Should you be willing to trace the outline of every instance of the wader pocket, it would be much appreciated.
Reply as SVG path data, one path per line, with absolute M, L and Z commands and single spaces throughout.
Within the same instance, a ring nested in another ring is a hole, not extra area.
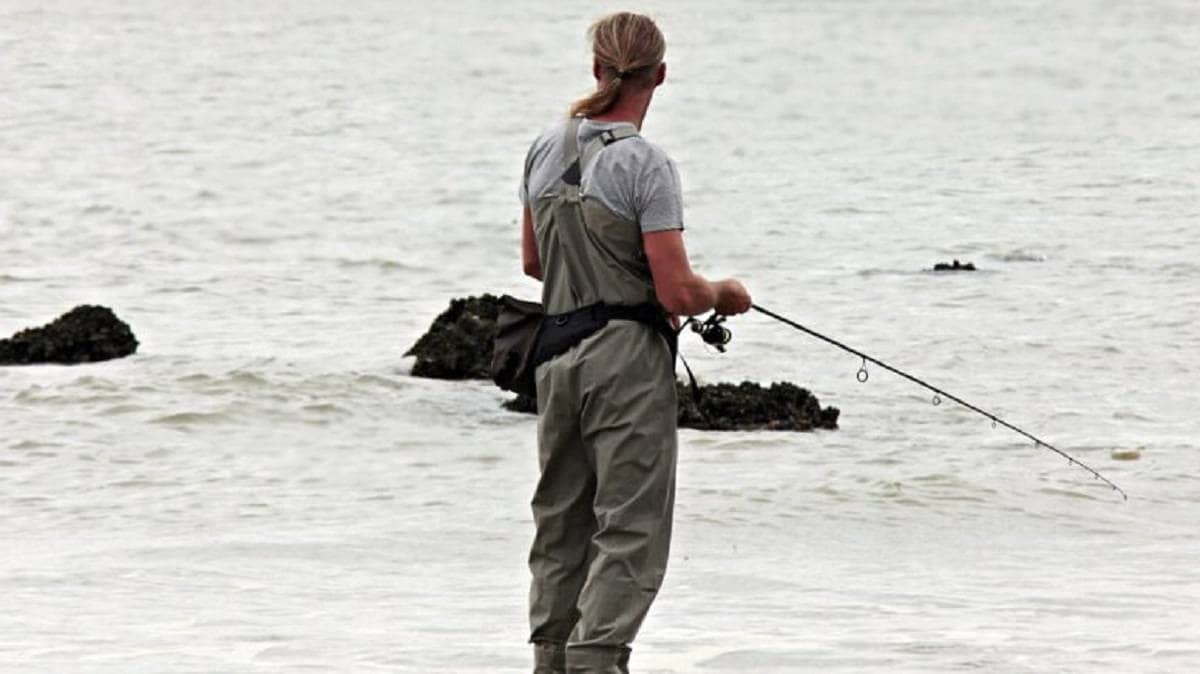
M 529 396 L 536 395 L 534 373 L 538 364 L 534 358 L 544 317 L 541 303 L 519 300 L 505 294 L 500 299 L 500 309 L 497 319 L 497 330 L 494 340 L 494 347 L 490 370 L 494 382 L 502 389 Z

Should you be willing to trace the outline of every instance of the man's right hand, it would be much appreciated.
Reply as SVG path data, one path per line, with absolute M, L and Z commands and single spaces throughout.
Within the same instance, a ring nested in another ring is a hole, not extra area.
M 715 284 L 717 292 L 717 300 L 714 308 L 717 313 L 724 315 L 733 315 L 745 313 L 751 308 L 752 301 L 749 292 L 741 282 L 736 279 L 725 279 Z

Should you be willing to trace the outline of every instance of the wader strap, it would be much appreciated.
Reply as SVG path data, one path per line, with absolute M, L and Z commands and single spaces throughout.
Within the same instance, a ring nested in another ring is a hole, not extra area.
M 560 222 L 555 226 L 566 226 L 573 231 L 578 226 L 579 231 L 564 232 L 559 235 L 569 241 L 574 240 L 577 248 L 586 235 L 582 212 L 580 188 L 581 176 L 581 165 L 578 140 L 578 132 L 584 119 L 580 117 L 574 117 L 568 120 L 564 133 L 563 162 L 565 169 L 558 186 L 557 208 L 571 209 L 575 215 Z M 578 270 L 583 276 L 587 288 L 599 288 L 600 284 L 591 262 L 585 259 L 580 261 Z M 566 225 L 571 221 L 575 221 L 576 226 Z M 573 287 L 572 295 L 579 295 Z
M 564 140 L 564 171 L 561 180 L 568 185 L 580 186 L 583 167 L 589 166 L 601 149 L 618 141 L 638 135 L 637 130 L 631 126 L 623 126 L 603 131 L 586 145 L 580 153 L 577 139 L 582 118 L 573 118 L 568 122 Z
M 561 180 L 568 185 L 579 186 L 581 177 L 581 171 L 580 156 L 578 144 L 578 134 L 583 118 L 575 117 L 568 120 L 564 131 L 563 148 L 563 165 L 564 171 Z
M 599 152 L 604 148 L 618 141 L 638 135 L 636 128 L 627 125 L 603 131 L 583 148 L 579 161 L 581 167 L 589 166 Z
M 614 142 L 638 135 L 637 129 L 631 125 L 626 125 L 603 131 L 598 137 L 606 146 Z
M 568 120 L 564 130 L 563 149 L 563 167 L 565 168 L 579 159 L 578 137 L 578 133 L 584 118 L 579 117 L 575 117 Z

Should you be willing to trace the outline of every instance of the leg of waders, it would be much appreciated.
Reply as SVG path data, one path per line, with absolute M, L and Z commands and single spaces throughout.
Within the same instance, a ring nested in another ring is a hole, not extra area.
M 534 643 L 534 667 L 533 674 L 565 674 L 566 670 L 565 657 L 565 644 L 558 642 L 539 641 Z
M 629 674 L 628 664 L 630 655 L 630 649 L 625 647 L 589 647 L 571 646 L 570 651 L 570 661 L 566 669 L 566 674 Z
M 591 536 L 596 528 L 592 509 L 595 481 L 579 432 L 577 397 L 572 369 L 555 361 L 539 366 L 537 381 L 539 414 L 538 434 L 540 478 L 531 503 L 536 529 L 529 559 L 532 580 L 529 600 L 531 639 L 535 644 L 535 657 L 539 658 L 536 672 L 562 672 L 561 653 L 578 619 L 577 598 L 586 577 Z
M 610 359 L 596 358 L 593 367 L 585 368 L 581 384 L 585 400 L 580 417 L 582 438 L 593 460 L 597 481 L 593 507 L 597 529 L 592 539 L 594 557 L 579 597 L 580 619 L 571 635 L 567 651 L 568 672 L 614 674 L 625 671 L 629 648 L 660 587 L 666 568 L 671 535 L 677 449 L 676 432 L 677 403 L 669 352 L 659 336 L 644 326 L 628 324 L 627 333 L 612 343 L 621 354 Z M 585 663 L 609 663 L 601 668 L 584 669 Z M 612 368 L 611 361 L 625 361 L 621 368 Z

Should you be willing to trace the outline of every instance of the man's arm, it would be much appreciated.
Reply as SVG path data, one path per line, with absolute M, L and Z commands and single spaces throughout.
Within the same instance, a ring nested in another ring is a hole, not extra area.
M 751 302 L 749 293 L 739 281 L 732 279 L 711 282 L 691 270 L 680 229 L 643 233 L 643 244 L 650 268 L 658 301 L 669 312 L 677 315 L 692 316 L 714 309 L 721 314 L 730 315 L 742 313 L 749 310 Z
M 543 274 L 533 229 L 533 222 L 531 209 L 527 206 L 523 209 L 522 220 L 522 256 L 524 273 L 529 276 L 538 280 L 543 280 Z

